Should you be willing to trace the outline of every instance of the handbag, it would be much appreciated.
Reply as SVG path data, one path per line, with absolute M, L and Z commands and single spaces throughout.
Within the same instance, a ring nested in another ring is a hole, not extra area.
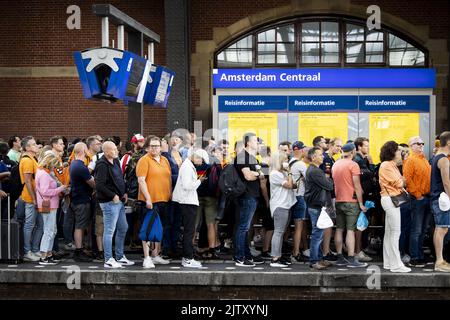
M 385 188 L 385 189 L 391 199 L 391 200 L 395 207 L 399 207 L 405 203 L 409 201 L 409 194 L 403 187 L 401 194 L 396 196 L 390 196 L 390 195 L 386 187 Z
M 327 212 L 327 208 L 323 206 L 321 212 L 317 221 L 317 228 L 322 229 L 326 229 L 334 226 L 333 222 L 329 216 Z
M 47 199 L 47 200 L 43 198 L 39 191 L 40 190 L 36 190 L 38 194 L 39 194 L 43 201 L 42 202 L 42 208 L 40 212 L 41 213 L 50 213 L 51 209 L 51 204 L 50 200 Z

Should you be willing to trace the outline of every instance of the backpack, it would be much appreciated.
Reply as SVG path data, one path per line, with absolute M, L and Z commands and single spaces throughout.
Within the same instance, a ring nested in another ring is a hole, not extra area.
M 124 175 L 124 179 L 126 184 L 126 191 L 128 195 L 128 197 L 132 199 L 136 199 L 138 198 L 139 186 L 138 179 L 136 173 L 136 168 L 138 160 L 144 155 L 140 152 L 139 152 L 132 155 L 126 167 Z
M 163 230 L 160 218 L 157 212 L 153 210 L 149 209 L 146 214 L 143 222 L 140 229 L 139 234 L 139 239 L 142 241 L 161 242 L 163 235 Z
M 19 166 L 20 164 L 20 160 L 19 163 L 11 168 L 10 183 L 10 194 L 12 203 L 13 203 L 19 198 L 22 193 L 25 183 L 21 181 L 20 174 Z M 27 155 L 23 155 L 21 159 L 26 158 L 31 158 Z
M 246 190 L 246 185 L 241 179 L 234 165 L 229 163 L 223 170 L 220 176 L 218 185 L 222 193 L 228 198 L 236 198 L 242 195 Z

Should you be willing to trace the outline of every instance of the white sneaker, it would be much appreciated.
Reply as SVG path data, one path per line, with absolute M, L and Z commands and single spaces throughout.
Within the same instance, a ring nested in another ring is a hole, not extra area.
M 162 257 L 158 255 L 159 256 L 153 257 L 151 258 L 153 263 L 155 264 L 159 264 L 166 265 L 170 263 L 170 260 L 166 260 L 162 258 Z
M 143 264 L 143 268 L 146 269 L 156 268 L 155 267 L 155 266 L 153 262 L 151 257 L 146 257 L 148 258 L 144 258 Z
M 361 250 L 356 256 L 357 259 L 361 262 L 369 262 L 373 260 L 372 258 L 367 255 Z
M 135 264 L 135 262 L 128 260 L 124 254 L 123 257 L 119 260 L 117 260 L 118 263 L 125 266 L 131 266 Z
M 32 252 L 33 255 L 40 259 L 42 258 L 40 257 L 42 257 L 40 252 Z
M 202 268 L 202 264 L 200 262 L 193 259 L 190 259 L 182 258 L 182 265 L 183 267 L 192 268 Z
M 122 268 L 122 265 L 115 260 L 114 258 L 110 258 L 107 262 L 104 263 L 104 267 L 107 268 L 111 268 L 115 269 L 118 268 Z
M 405 264 L 409 263 L 411 259 L 411 258 L 408 254 L 404 254 L 401 258 L 401 261 Z
M 398 268 L 392 269 L 390 269 L 391 272 L 398 273 L 406 273 L 411 272 L 411 268 L 405 267 L 407 266 L 403 266 Z
M 305 250 L 303 251 L 303 255 L 307 257 L 310 257 L 310 249 Z
M 40 260 L 40 257 L 37 257 L 33 252 L 29 251 L 26 255 L 25 253 L 24 259 L 25 261 L 29 261 L 36 262 Z
M 76 249 L 74 244 L 72 243 L 67 244 L 65 246 L 65 250 L 74 251 Z

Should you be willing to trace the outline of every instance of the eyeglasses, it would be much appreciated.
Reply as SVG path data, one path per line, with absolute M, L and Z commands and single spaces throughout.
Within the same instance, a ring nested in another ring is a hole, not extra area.
M 415 144 L 419 146 L 423 146 L 426 144 L 424 143 L 414 143 L 413 146 Z
M 161 147 L 161 145 L 149 145 L 150 148 L 157 148 Z

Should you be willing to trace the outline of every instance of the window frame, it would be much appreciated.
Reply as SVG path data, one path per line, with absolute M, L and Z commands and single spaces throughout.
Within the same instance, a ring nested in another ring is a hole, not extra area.
M 389 27 L 382 24 L 380 30 L 375 31 L 383 33 L 383 41 L 367 41 L 367 35 L 374 30 L 367 30 L 366 24 L 365 20 L 352 17 L 336 15 L 318 16 L 311 15 L 298 17 L 264 25 L 254 29 L 226 43 L 217 50 L 214 54 L 214 68 L 235 69 L 262 68 L 331 68 L 335 67 L 348 68 L 429 68 L 430 64 L 429 57 L 429 52 L 425 47 L 409 37 Z M 307 22 L 319 22 L 319 42 L 305 42 L 308 43 L 319 43 L 319 60 L 320 62 L 322 50 L 321 43 L 338 43 L 338 63 L 301 63 L 302 51 L 301 31 L 302 24 Z M 405 41 L 424 54 L 424 65 L 420 66 L 409 66 L 389 65 L 389 35 L 391 34 Z M 218 56 L 230 46 L 239 41 L 249 36 L 253 35 L 251 52 L 252 62 L 246 66 L 219 67 Z M 281 43 L 292 44 L 292 42 L 276 42 L 276 28 L 292 24 L 294 27 L 294 47 L 295 63 L 276 63 L 278 50 L 277 45 Z M 355 63 L 347 62 L 347 56 L 346 51 L 347 43 L 362 43 L 364 52 L 364 63 Z M 259 43 L 266 44 L 275 44 L 275 63 L 257 63 Z M 367 43 L 380 43 L 383 42 L 383 62 L 365 62 L 367 58 L 366 47 Z M 333 41 L 321 41 L 322 22 L 337 22 L 339 35 L 337 42 Z M 352 24 L 364 27 L 364 41 L 347 41 L 346 33 L 347 29 L 346 24 Z M 275 29 L 275 42 L 258 42 L 258 34 L 272 29 Z

